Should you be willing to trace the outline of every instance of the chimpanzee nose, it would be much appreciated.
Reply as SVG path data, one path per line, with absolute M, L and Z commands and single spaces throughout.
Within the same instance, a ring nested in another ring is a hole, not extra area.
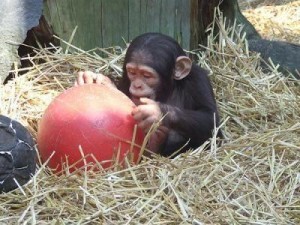
M 135 80 L 133 83 L 134 88 L 138 89 L 142 88 L 142 84 L 141 80 Z

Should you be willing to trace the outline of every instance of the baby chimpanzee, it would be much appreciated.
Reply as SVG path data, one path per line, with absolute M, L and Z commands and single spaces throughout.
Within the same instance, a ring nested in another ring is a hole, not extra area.
M 216 103 L 210 81 L 206 71 L 191 61 L 182 48 L 175 40 L 168 36 L 158 33 L 145 33 L 135 38 L 129 46 L 125 56 L 123 68 L 123 77 L 117 85 L 117 88 L 131 98 L 137 106 L 131 111 L 134 118 L 140 128 L 147 132 L 153 123 L 160 121 L 162 118 L 162 123 L 154 134 L 153 133 L 148 144 L 148 149 L 153 152 L 166 156 L 170 156 L 180 149 L 179 153 L 189 149 L 198 147 L 212 136 L 214 126 L 219 124 L 219 118 Z M 98 83 L 105 82 L 112 85 L 114 84 L 105 76 L 88 71 L 86 72 L 80 72 L 75 85 L 82 85 L 86 83 Z

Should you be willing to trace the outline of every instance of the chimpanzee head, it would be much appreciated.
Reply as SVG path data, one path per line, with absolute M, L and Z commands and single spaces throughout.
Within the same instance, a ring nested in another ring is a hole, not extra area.
M 125 56 L 123 68 L 123 76 L 119 88 L 126 94 L 137 104 L 140 97 L 147 97 L 157 101 L 164 102 L 169 96 L 173 89 L 173 85 L 176 80 L 180 80 L 189 75 L 192 65 L 191 60 L 186 55 L 181 46 L 171 37 L 158 33 L 145 33 L 135 38 L 130 45 Z

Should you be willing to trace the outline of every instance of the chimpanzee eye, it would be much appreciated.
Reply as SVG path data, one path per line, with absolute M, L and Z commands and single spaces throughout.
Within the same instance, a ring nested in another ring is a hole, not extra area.
M 143 73 L 143 77 L 146 79 L 150 79 L 152 77 L 150 73 Z
M 127 70 L 128 75 L 131 76 L 135 76 L 136 74 L 137 73 L 133 70 Z

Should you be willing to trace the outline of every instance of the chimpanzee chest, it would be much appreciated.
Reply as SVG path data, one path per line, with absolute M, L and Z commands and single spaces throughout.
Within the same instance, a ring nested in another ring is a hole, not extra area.
M 35 173 L 36 165 L 36 152 L 34 146 L 34 142 L 32 137 L 26 128 L 16 121 L 4 116 L 0 115 L 0 193 L 10 191 L 28 182 L 33 174 Z

